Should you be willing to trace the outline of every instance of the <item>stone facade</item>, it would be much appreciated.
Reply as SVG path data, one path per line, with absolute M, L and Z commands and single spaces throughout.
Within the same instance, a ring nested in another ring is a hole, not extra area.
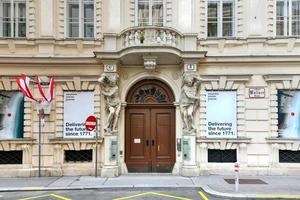
M 63 137 L 64 113 L 64 91 L 92 91 L 94 95 L 94 114 L 98 119 L 98 128 L 100 132 L 98 154 L 99 163 L 98 168 L 99 174 L 104 177 L 111 177 L 128 173 L 125 158 L 125 128 L 126 96 L 134 84 L 144 79 L 157 79 L 167 84 L 171 89 L 175 97 L 174 105 L 176 114 L 176 139 L 189 140 L 191 158 L 187 160 L 177 145 L 175 155 L 176 160 L 172 173 L 187 176 L 207 174 L 233 174 L 233 163 L 224 163 L 208 162 L 208 149 L 221 150 L 237 149 L 237 160 L 241 165 L 241 173 L 255 175 L 291 175 L 300 174 L 300 163 L 279 163 L 279 150 L 300 151 L 300 138 L 278 138 L 278 90 L 300 90 L 300 57 L 300 39 L 296 37 L 276 37 L 276 26 L 276 1 L 235 0 L 235 36 L 227 38 L 207 38 L 207 0 L 192 0 L 186 1 L 164 0 L 164 26 L 137 27 L 137 16 L 135 0 L 94 0 L 95 31 L 94 38 L 90 39 L 66 37 L 66 0 L 47 0 L 39 1 L 27 0 L 27 38 L 0 38 L 0 91 L 17 91 L 18 87 L 13 77 L 18 77 L 23 73 L 29 76 L 55 76 L 55 99 L 51 107 L 51 113 L 45 117 L 45 125 L 42 129 L 41 171 L 43 176 L 84 175 L 93 175 L 95 171 L 95 139 L 72 139 Z M 0 151 L 22 150 L 23 158 L 22 164 L 0 165 L 0 176 L 38 176 L 38 140 L 39 120 L 34 103 L 25 97 L 24 112 L 24 138 L 4 140 L 0 140 Z M 208 138 L 206 124 L 207 118 L 206 91 L 236 91 L 237 104 L 237 138 Z M 189 67 L 199 76 L 200 83 L 196 94 L 199 98 L 199 106 L 194 112 L 195 131 L 191 133 L 184 133 L 180 107 L 180 97 L 182 89 L 182 80 Z M 103 73 L 110 73 L 111 68 L 119 77 L 118 83 L 121 108 L 116 133 L 109 133 L 104 130 L 108 114 L 106 110 L 106 102 L 99 79 Z M 93 150 L 92 162 L 65 162 L 64 150 Z M 264 98 L 250 98 L 250 88 L 264 88 Z M 111 159 L 111 145 L 114 141 L 118 144 L 115 159 Z M 144 60 L 150 57 L 152 70 L 146 69 Z M 39 90 L 33 85 L 31 89 L 36 96 Z

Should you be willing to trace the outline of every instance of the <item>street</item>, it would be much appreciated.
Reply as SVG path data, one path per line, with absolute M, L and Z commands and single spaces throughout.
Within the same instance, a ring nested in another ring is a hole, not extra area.
M 213 197 L 207 194 L 199 188 L 157 188 L 133 189 L 119 188 L 117 189 L 105 189 L 83 190 L 70 190 L 48 191 L 37 191 L 15 192 L 4 192 L 0 193 L 0 199 L 7 200 L 97 200 L 128 200 L 132 199 L 137 200 L 165 200 L 169 199 L 186 200 L 221 200 L 226 200 L 226 198 L 221 198 Z

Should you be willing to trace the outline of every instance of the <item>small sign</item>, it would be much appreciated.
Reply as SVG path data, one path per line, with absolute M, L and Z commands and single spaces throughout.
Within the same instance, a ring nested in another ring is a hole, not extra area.
M 85 126 L 86 130 L 91 131 L 92 131 L 96 128 L 97 122 L 96 122 L 97 120 L 95 116 L 90 116 L 86 119 Z
M 134 138 L 134 143 L 137 144 L 141 143 L 141 139 L 139 138 Z
M 253 87 L 249 88 L 249 98 L 265 98 L 265 88 L 263 87 Z

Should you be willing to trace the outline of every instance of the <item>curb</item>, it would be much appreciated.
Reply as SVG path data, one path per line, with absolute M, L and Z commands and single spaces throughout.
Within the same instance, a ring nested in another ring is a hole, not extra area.
M 126 189 L 130 189 L 137 188 L 141 189 L 146 188 L 150 189 L 151 188 L 200 188 L 205 192 L 213 196 L 220 197 L 232 198 L 253 199 L 283 199 L 281 198 L 288 199 L 300 199 L 300 193 L 299 195 L 279 194 L 239 194 L 227 193 L 219 192 L 214 190 L 210 187 L 206 185 L 190 185 L 186 186 L 182 185 L 112 185 L 110 186 L 106 185 L 103 185 L 99 186 L 83 186 L 61 187 L 16 187 L 0 188 L 0 192 L 15 192 L 38 191 L 49 191 L 72 190 L 89 190 L 98 189 L 111 190 L 119 188 Z

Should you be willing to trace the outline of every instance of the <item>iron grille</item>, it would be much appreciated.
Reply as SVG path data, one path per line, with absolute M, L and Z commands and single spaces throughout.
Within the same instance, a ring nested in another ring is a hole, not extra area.
M 78 150 L 80 151 L 72 150 L 65 150 L 65 161 L 68 162 L 91 162 L 92 160 L 92 150 Z
M 22 164 L 23 156 L 23 155 L 22 151 L 0 151 L 0 164 Z
M 235 162 L 237 161 L 236 154 L 236 149 L 232 150 L 224 150 L 208 149 L 208 162 L 225 162 L 223 163 L 230 162 Z
M 279 150 L 279 162 L 286 163 L 300 163 L 300 151 L 296 151 L 284 150 Z

